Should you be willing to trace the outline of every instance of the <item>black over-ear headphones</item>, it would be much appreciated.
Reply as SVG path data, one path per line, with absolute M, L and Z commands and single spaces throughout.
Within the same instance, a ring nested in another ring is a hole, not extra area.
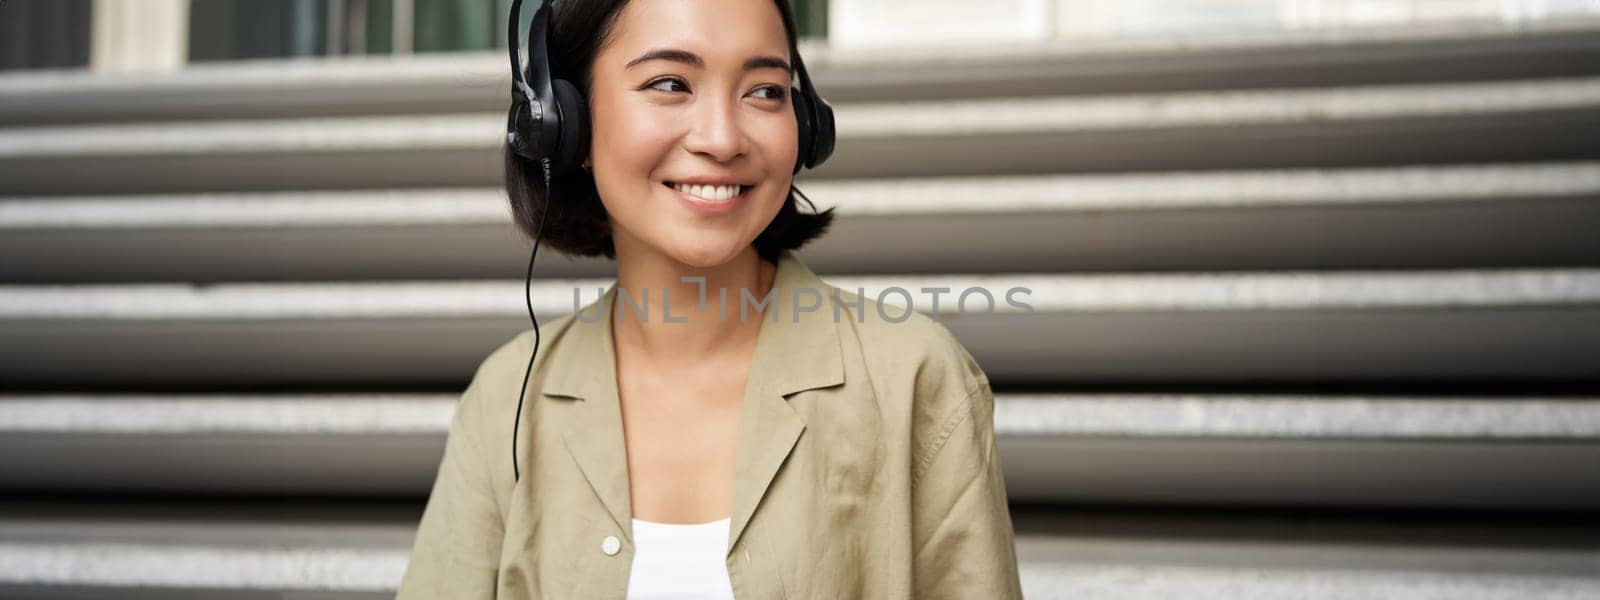
M 512 0 L 507 37 L 512 71 L 512 102 L 508 116 L 506 137 L 508 149 L 523 159 L 541 164 L 547 196 L 553 174 L 565 173 L 578 166 L 587 156 L 589 148 L 589 112 L 585 97 L 576 85 L 566 79 L 552 79 L 548 58 L 548 44 L 553 0 L 542 0 L 531 22 L 528 34 L 529 58 L 526 70 L 522 67 L 519 46 L 520 0 Z M 818 167 L 832 154 L 835 143 L 835 124 L 832 107 L 816 91 L 800 56 L 797 51 L 792 58 L 800 86 L 791 88 L 790 95 L 797 121 L 798 149 L 793 172 Z M 518 402 L 512 441 L 513 474 L 520 480 L 516 451 L 521 411 L 532 366 L 539 347 L 539 330 L 531 302 L 531 275 L 548 209 L 542 212 L 528 265 L 525 293 L 529 315 L 534 327 L 535 339 Z

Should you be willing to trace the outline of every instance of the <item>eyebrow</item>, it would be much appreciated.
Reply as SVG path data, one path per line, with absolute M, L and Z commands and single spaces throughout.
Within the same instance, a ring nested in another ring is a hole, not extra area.
M 697 68 L 704 68 L 705 64 L 702 58 L 690 51 L 668 48 L 651 50 L 627 63 L 624 68 L 628 69 L 642 63 L 654 60 L 663 60 L 682 63 Z M 789 63 L 783 59 L 773 55 L 764 55 L 748 58 L 743 65 L 743 69 L 747 71 L 765 68 L 776 68 L 792 74 L 793 70 Z

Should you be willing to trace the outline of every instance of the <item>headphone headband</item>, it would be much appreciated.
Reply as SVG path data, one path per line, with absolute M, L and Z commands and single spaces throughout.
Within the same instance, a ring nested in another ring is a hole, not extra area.
M 508 47 L 513 71 L 512 112 L 508 129 L 508 143 L 518 154 L 535 161 L 554 158 L 549 150 L 560 143 L 562 108 L 551 101 L 555 98 L 547 56 L 543 49 L 547 48 L 551 1 L 541 1 L 530 26 L 528 37 L 530 52 L 525 70 L 521 62 L 518 39 L 521 0 L 513 0 L 508 29 Z

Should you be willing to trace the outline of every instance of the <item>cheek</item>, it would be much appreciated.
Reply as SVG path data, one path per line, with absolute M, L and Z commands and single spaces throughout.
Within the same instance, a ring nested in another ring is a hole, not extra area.
M 759 153 L 764 173 L 763 191 L 756 200 L 764 207 L 759 213 L 764 221 L 770 221 L 781 209 L 789 194 L 794 175 L 793 170 L 797 154 L 797 129 L 792 110 L 786 109 L 782 114 L 770 114 L 747 121 L 746 130 L 751 140 L 753 153 Z
M 762 152 L 774 176 L 790 177 L 798 151 L 798 138 L 797 127 L 792 110 L 787 109 L 781 114 L 769 119 L 763 119 L 759 127 L 760 131 L 753 137 L 762 148 Z
M 653 220 L 643 212 L 654 210 L 654 204 L 646 201 L 654 191 L 650 178 L 669 155 L 678 137 L 672 120 L 663 118 L 649 106 L 634 106 L 619 98 L 609 97 L 592 104 L 592 138 L 590 154 L 596 186 L 602 204 L 616 224 L 623 226 Z
M 609 103 L 604 109 L 595 111 L 591 155 L 596 167 L 603 168 L 607 175 L 645 178 L 666 158 L 678 136 L 673 120 L 662 118 L 646 106 L 631 107 L 616 103 Z

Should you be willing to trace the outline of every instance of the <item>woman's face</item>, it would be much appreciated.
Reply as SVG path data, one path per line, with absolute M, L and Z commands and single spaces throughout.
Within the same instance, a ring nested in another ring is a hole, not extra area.
M 788 42 L 779 11 L 771 0 L 631 0 L 619 11 L 593 65 L 589 97 L 593 132 L 590 158 L 597 188 L 608 215 L 619 254 L 655 252 L 694 267 L 722 265 L 746 250 L 775 217 L 789 193 L 797 149 L 797 127 L 788 94 L 790 77 Z

